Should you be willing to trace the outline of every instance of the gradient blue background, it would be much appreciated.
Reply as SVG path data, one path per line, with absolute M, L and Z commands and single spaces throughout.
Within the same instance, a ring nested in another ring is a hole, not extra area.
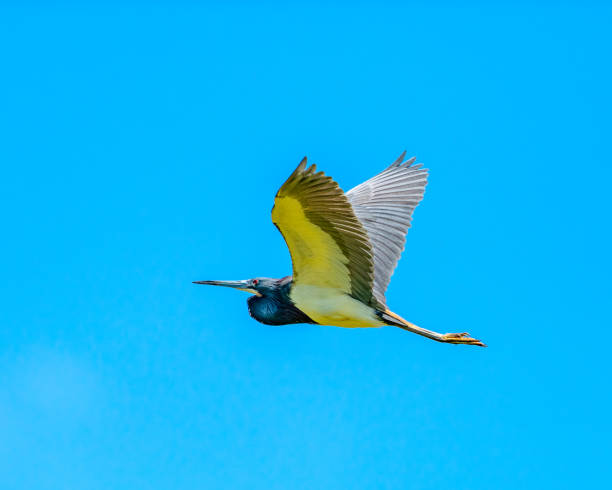
M 168 3 L 105 7 L 3 5 L 0 10 L 0 199 L 2 218 L 0 302 L 0 476 L 2 489 L 310 489 L 315 488 L 462 489 L 604 488 L 610 484 L 610 350 L 611 10 L 597 5 L 471 5 L 357 6 L 172 6 Z M 415 323 L 439 331 L 468 331 L 489 343 L 489 349 L 442 345 L 396 329 L 349 330 L 317 326 L 266 327 L 249 318 L 243 293 L 191 285 L 191 280 L 281 276 L 291 273 L 289 254 L 269 215 L 276 190 L 305 154 L 347 189 L 380 171 L 404 149 L 431 168 L 430 184 L 387 295 L 391 308 Z

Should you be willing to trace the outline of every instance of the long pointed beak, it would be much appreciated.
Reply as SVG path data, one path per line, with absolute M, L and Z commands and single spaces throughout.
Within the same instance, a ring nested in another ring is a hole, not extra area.
M 193 281 L 194 284 L 210 285 L 228 287 L 236 289 L 248 289 L 248 280 L 232 281 L 214 281 Z
M 238 281 L 193 281 L 194 284 L 198 284 L 219 286 L 228 287 L 236 289 L 260 296 L 260 293 L 254 289 L 249 287 L 250 280 L 240 280 Z

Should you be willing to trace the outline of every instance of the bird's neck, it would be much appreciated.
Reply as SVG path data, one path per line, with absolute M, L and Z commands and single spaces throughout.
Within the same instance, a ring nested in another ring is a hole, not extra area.
M 259 322 L 270 325 L 279 325 L 299 323 L 316 323 L 296 307 L 290 299 L 289 294 L 292 283 L 291 277 L 283 278 L 278 280 L 278 288 L 267 292 L 263 292 L 261 296 L 251 296 L 248 300 L 248 306 L 251 316 Z

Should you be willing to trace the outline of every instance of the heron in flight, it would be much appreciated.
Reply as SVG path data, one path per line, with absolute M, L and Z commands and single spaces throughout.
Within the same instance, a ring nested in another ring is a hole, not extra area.
M 262 277 L 236 281 L 197 281 L 193 283 L 234 288 L 253 294 L 247 300 L 250 315 L 259 322 L 270 325 L 305 323 L 349 327 L 366 327 L 395 326 L 437 341 L 446 343 L 485 346 L 481 341 L 471 337 L 468 333 L 439 333 L 419 327 L 394 313 L 386 306 L 385 291 L 405 245 L 405 236 L 411 223 L 412 213 L 424 195 L 428 172 L 421 164 L 414 164 L 415 158 L 404 161 L 405 151 L 397 160 L 382 172 L 345 193 L 333 179 L 316 169 L 316 164 L 308 166 L 306 156 L 276 194 L 272 213 L 272 220 L 283 236 L 289 249 L 293 266 L 293 275 L 278 279 Z

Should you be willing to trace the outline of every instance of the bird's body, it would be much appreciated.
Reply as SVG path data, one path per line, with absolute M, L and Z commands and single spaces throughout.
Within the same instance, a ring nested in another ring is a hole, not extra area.
M 250 315 L 261 323 L 272 325 L 307 323 L 353 328 L 393 325 L 441 342 L 483 345 L 479 340 L 469 337 L 467 333 L 441 334 L 421 328 L 401 318 L 386 307 L 385 292 L 391 276 L 404 248 L 405 236 L 410 226 L 412 213 L 422 198 L 427 181 L 427 170 L 420 165 L 413 165 L 414 158 L 403 162 L 405 153 L 388 168 L 345 194 L 331 178 L 316 170 L 315 164 L 307 167 L 305 157 L 277 194 L 272 212 L 272 220 L 284 237 L 291 254 L 293 265 L 293 275 L 281 279 L 259 278 L 240 281 L 196 281 L 200 284 L 220 285 L 243 290 L 255 294 L 247 300 Z
M 300 305 L 300 309 L 304 312 L 318 324 L 350 328 L 367 327 L 377 327 L 385 324 L 376 314 L 376 310 L 347 294 L 333 288 L 308 285 L 297 285 L 292 288 L 290 297 L 295 304 Z

